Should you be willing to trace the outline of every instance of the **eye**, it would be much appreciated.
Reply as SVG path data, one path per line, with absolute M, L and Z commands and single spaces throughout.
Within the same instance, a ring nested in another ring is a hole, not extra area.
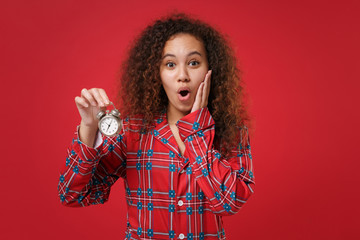
M 192 66 L 195 66 L 199 64 L 199 62 L 195 60 L 192 61 L 191 60 L 189 64 Z
M 175 66 L 176 65 L 172 62 L 168 62 L 167 61 L 166 66 L 171 68 Z

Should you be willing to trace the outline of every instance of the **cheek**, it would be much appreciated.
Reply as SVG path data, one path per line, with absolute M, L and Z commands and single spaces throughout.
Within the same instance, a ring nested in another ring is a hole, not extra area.
M 169 95 L 172 91 L 172 90 L 171 86 L 169 82 L 165 80 L 162 80 L 162 85 L 167 95 Z
M 203 82 L 205 79 L 205 78 L 207 72 L 205 71 L 200 72 L 196 73 L 196 75 L 194 75 L 192 79 L 194 80 L 194 83 L 197 88 L 198 88 L 202 81 Z
M 166 91 L 168 87 L 166 75 L 162 74 L 160 74 L 161 82 L 162 85 L 165 90 Z
M 160 74 L 162 85 L 167 93 L 168 90 L 174 90 L 175 86 L 174 83 L 174 79 L 173 81 L 174 77 L 173 74 L 166 72 Z

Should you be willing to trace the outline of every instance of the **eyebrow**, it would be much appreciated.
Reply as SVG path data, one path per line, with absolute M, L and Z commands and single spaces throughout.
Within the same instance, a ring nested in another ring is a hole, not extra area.
M 191 52 L 186 56 L 188 57 L 192 55 L 196 55 L 194 54 L 201 56 L 203 56 L 197 51 L 193 51 Z M 173 54 L 168 53 L 166 54 L 162 57 L 163 60 L 164 58 L 169 56 L 170 57 L 177 57 Z

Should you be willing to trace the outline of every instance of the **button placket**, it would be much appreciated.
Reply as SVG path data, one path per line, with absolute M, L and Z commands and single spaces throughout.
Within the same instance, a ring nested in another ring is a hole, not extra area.
M 180 161 L 179 166 L 179 171 L 180 169 L 179 173 L 184 173 L 181 171 L 185 169 L 184 168 L 188 165 L 190 161 L 185 158 L 184 156 L 180 155 L 179 158 Z

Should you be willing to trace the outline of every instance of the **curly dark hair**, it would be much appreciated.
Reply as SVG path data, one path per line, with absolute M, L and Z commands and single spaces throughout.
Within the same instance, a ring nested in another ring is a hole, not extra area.
M 121 112 L 126 116 L 132 116 L 140 114 L 143 115 L 146 131 L 150 129 L 154 119 L 157 113 L 165 109 L 168 104 L 168 99 L 162 84 L 160 76 L 160 66 L 163 49 L 167 40 L 174 35 L 180 33 L 187 33 L 192 35 L 203 42 L 208 60 L 209 69 L 212 69 L 211 82 L 211 87 L 208 102 L 208 108 L 215 122 L 215 143 L 221 153 L 227 155 L 238 139 L 239 128 L 243 128 L 248 119 L 246 111 L 244 107 L 242 94 L 243 90 L 241 85 L 240 72 L 236 65 L 236 58 L 226 39 L 221 33 L 202 21 L 194 19 L 183 13 L 175 13 L 156 21 L 152 24 L 146 27 L 144 31 L 135 39 L 128 53 L 127 60 L 123 62 L 121 71 L 117 97 L 116 101 L 120 107 Z

